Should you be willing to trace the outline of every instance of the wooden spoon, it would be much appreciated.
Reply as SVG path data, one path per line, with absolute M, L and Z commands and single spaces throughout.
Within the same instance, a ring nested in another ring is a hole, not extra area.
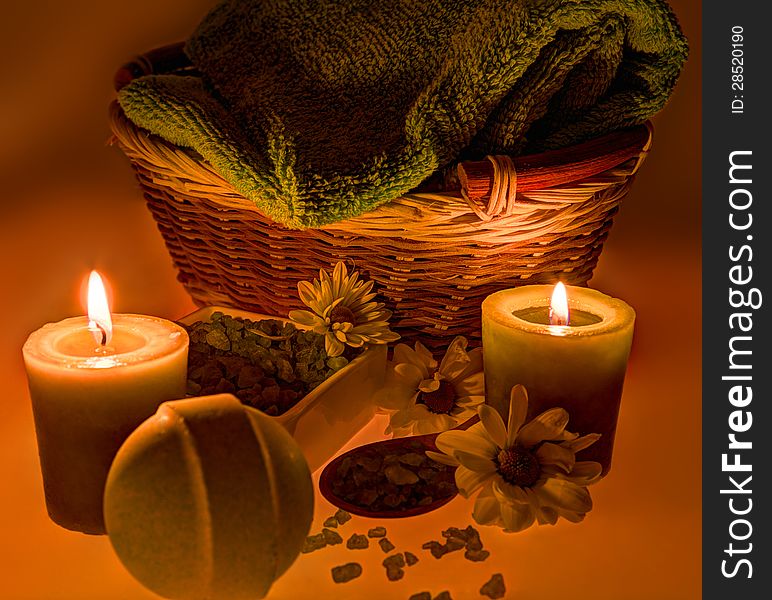
M 374 449 L 378 449 L 381 455 L 411 452 L 439 451 L 435 443 L 440 432 L 415 436 L 389 439 L 371 443 L 348 451 L 336 457 L 328 463 L 320 475 L 319 486 L 322 496 L 334 505 L 349 512 L 360 516 L 372 518 L 400 518 L 421 515 L 437 509 L 451 501 L 459 491 L 455 488 L 448 494 L 435 498 L 429 504 L 401 509 L 397 508 L 392 510 L 371 510 L 365 507 L 353 504 L 338 496 L 333 490 L 333 483 L 338 476 L 338 468 L 348 456 L 356 460 L 357 455 L 367 456 Z M 453 429 L 455 430 L 466 430 L 480 420 L 476 415 Z M 420 444 L 421 448 L 412 448 L 416 443 Z

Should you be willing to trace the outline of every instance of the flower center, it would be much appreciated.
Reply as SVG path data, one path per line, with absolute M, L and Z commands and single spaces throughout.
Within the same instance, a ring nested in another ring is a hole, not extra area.
M 432 392 L 422 392 L 420 401 L 424 403 L 431 412 L 438 414 L 449 414 L 455 405 L 456 393 L 451 383 L 445 380 L 440 380 L 438 389 Z
M 352 325 L 356 325 L 356 318 L 354 312 L 349 308 L 339 304 L 332 309 L 329 316 L 331 323 L 351 323 Z
M 505 450 L 500 451 L 497 458 L 498 462 L 498 471 L 507 482 L 513 485 L 524 487 L 531 487 L 538 479 L 541 471 L 539 463 L 537 459 L 531 452 L 524 448 L 515 446 Z

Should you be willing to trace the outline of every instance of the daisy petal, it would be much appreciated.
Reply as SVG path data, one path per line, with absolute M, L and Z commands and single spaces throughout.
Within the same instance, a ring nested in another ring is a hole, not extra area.
M 488 473 L 473 471 L 466 468 L 462 465 L 457 468 L 455 472 L 455 481 L 461 495 L 468 498 L 484 484 L 491 479 L 492 474 Z
M 497 410 L 486 404 L 483 404 L 478 407 L 478 413 L 481 421 L 492 441 L 500 448 L 506 448 L 507 434 L 503 421 Z
M 463 372 L 458 375 L 457 379 L 462 380 L 475 374 L 483 372 L 483 361 L 482 348 L 476 348 L 467 352 L 467 357 L 469 361 Z
M 530 504 L 500 504 L 501 516 L 506 531 L 519 532 L 531 526 L 535 520 L 535 512 Z
M 346 343 L 353 347 L 359 347 L 363 346 L 365 342 L 371 341 L 374 343 L 378 343 L 378 340 L 369 340 L 362 336 L 355 334 L 350 333 L 346 333 Z
M 508 417 L 506 448 L 511 447 L 514 443 L 520 429 L 525 421 L 528 404 L 528 399 L 526 390 L 524 386 L 518 384 L 512 388 L 510 396 L 509 416 Z
M 460 451 L 486 458 L 492 459 L 496 454 L 497 450 L 496 446 L 483 434 L 479 433 L 480 430 L 474 431 L 474 426 L 466 431 L 448 431 L 441 434 L 436 439 L 435 444 L 439 450 L 448 454 L 453 454 L 457 451 Z
M 545 481 L 543 485 L 534 489 L 539 500 L 542 505 L 552 506 L 554 508 L 579 513 L 586 513 L 592 509 L 592 502 L 591 497 L 587 488 L 578 485 L 568 480 L 555 478 L 550 478 Z
M 560 438 L 568 422 L 569 416 L 566 410 L 562 408 L 553 408 L 544 412 L 522 427 L 516 439 L 525 447 L 528 448 L 544 440 L 554 440 Z
M 316 290 L 314 288 L 309 282 L 305 281 L 298 282 L 298 293 L 301 300 L 305 305 L 311 307 L 316 302 L 317 298 Z
M 399 333 L 388 330 L 387 331 L 383 331 L 379 333 L 379 338 L 378 338 L 381 343 L 387 343 L 396 341 L 402 338 Z
M 554 509 L 550 507 L 544 506 L 540 506 L 537 511 L 537 519 L 539 524 L 542 525 L 546 524 L 553 525 L 556 523 L 559 516 L 558 512 Z
M 410 385 L 414 391 L 417 391 L 419 385 L 423 379 L 423 375 L 420 369 L 416 365 L 407 363 L 400 363 L 393 366 L 393 371 L 406 385 Z
M 466 412 L 470 412 L 470 417 L 477 414 L 477 408 L 484 403 L 486 397 L 482 395 L 480 396 L 475 396 L 461 397 L 457 398 L 455 402 L 456 406 L 453 410 L 455 415 L 456 409 L 460 409 Z
M 585 519 L 585 513 L 578 513 L 573 511 L 569 511 L 562 509 L 557 509 L 558 514 L 563 518 L 569 521 L 574 523 L 578 523 Z
M 484 371 L 480 371 L 469 375 L 462 379 L 455 381 L 453 385 L 458 396 L 484 395 Z
M 309 311 L 303 310 L 294 310 L 289 313 L 289 319 L 304 326 L 313 327 L 324 323 L 321 318 Z
M 333 330 L 339 330 L 347 334 L 352 332 L 353 326 L 350 322 L 338 322 L 333 324 Z
M 436 462 L 450 466 L 455 467 L 459 465 L 458 461 L 453 457 L 448 455 L 431 451 L 426 451 L 425 453 L 427 457 Z
M 597 482 L 601 478 L 602 464 L 592 461 L 576 462 L 572 470 L 568 474 L 561 477 L 580 486 L 587 486 Z
M 457 336 L 452 341 L 448 347 L 438 369 L 448 380 L 454 380 L 462 374 L 470 364 L 470 360 L 466 352 L 467 340 L 462 336 Z
M 420 380 L 429 378 L 430 376 L 429 369 L 422 356 L 410 348 L 405 344 L 399 344 L 394 348 L 393 358 L 393 362 L 399 364 L 408 364 L 414 366 L 420 373 Z
M 493 495 L 488 486 L 480 492 L 476 499 L 472 516 L 477 523 L 483 525 L 494 525 L 500 522 L 501 515 L 499 502 Z
M 411 426 L 417 421 L 428 417 L 430 414 L 425 405 L 419 404 L 413 404 L 402 410 L 400 410 L 393 414 L 390 419 L 390 424 L 393 429 L 399 429 Z
M 425 379 L 420 382 L 418 388 L 421 392 L 428 393 L 434 392 L 438 390 L 440 386 L 440 380 L 433 378 L 431 379 Z
M 341 342 L 336 339 L 335 335 L 330 332 L 325 335 L 325 349 L 329 357 L 335 357 L 340 355 L 344 350 L 344 346 Z
M 492 491 L 499 501 L 503 503 L 531 503 L 531 498 L 526 490 L 526 489 L 508 483 L 499 476 L 495 478 L 492 487 Z
M 412 358 L 414 352 L 407 344 L 401 343 L 395 346 L 393 350 L 393 363 L 403 363 L 414 362 Z
M 591 433 L 562 443 L 560 445 L 568 448 L 575 453 L 576 453 L 590 446 L 600 439 L 601 434 L 595 433 Z
M 415 401 L 417 394 L 415 388 L 401 378 L 395 375 L 393 370 L 387 371 L 386 380 L 384 386 L 375 398 L 377 406 L 387 410 L 401 410 L 409 407 Z
M 574 453 L 570 450 L 553 443 L 543 443 L 535 453 L 540 465 L 556 465 L 566 473 L 570 472 L 574 466 L 575 462 L 575 458 Z
M 374 398 L 375 405 L 386 411 L 399 411 L 408 408 L 415 400 L 415 395 L 409 395 L 395 388 L 388 388 L 381 390 Z
M 445 414 L 436 414 L 429 412 L 428 417 L 415 422 L 413 429 L 415 434 L 420 435 L 448 431 L 457 425 L 456 420 Z
M 481 457 L 477 455 L 471 454 L 461 451 L 457 451 L 453 454 L 460 464 L 470 470 L 483 473 L 495 473 L 497 469 L 495 463 L 489 458 Z
M 347 278 L 347 270 L 345 265 L 341 260 L 335 265 L 332 278 L 334 286 L 334 291 L 338 292 L 343 281 L 343 280 Z
M 384 320 L 374 320 L 372 321 L 364 322 L 352 327 L 352 331 L 359 334 L 368 335 L 383 334 L 387 333 L 388 327 L 388 321 Z
M 437 368 L 438 364 L 434 358 L 432 354 L 424 345 L 419 342 L 415 342 L 415 350 L 416 354 L 420 357 L 422 361 L 429 369 L 434 370 Z

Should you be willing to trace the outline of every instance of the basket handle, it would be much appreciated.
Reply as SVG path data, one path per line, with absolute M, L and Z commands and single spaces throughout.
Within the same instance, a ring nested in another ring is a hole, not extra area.
M 473 211 L 483 220 L 487 221 L 501 214 L 509 215 L 515 209 L 517 193 L 558 186 L 592 177 L 624 163 L 634 158 L 638 159 L 631 174 L 635 172 L 650 148 L 653 130 L 651 124 L 647 123 L 633 128 L 617 131 L 571 147 L 539 154 L 512 158 L 507 156 L 488 156 L 483 161 L 466 161 L 457 165 L 457 173 L 462 195 Z
M 184 42 L 178 42 L 169 45 L 154 49 L 137 56 L 132 60 L 119 68 L 114 77 L 114 87 L 117 92 L 136 78 L 149 74 L 169 72 L 191 66 L 191 61 L 184 52 Z
M 517 196 L 517 173 L 514 162 L 511 157 L 504 155 L 488 155 L 482 164 L 469 162 L 458 164 L 457 171 L 461 185 L 461 195 L 470 207 L 482 221 L 488 221 L 497 216 L 501 215 L 510 216 L 514 210 Z M 486 188 L 485 193 L 481 196 L 473 183 L 483 181 Z M 483 209 L 476 199 L 488 196 L 487 206 Z

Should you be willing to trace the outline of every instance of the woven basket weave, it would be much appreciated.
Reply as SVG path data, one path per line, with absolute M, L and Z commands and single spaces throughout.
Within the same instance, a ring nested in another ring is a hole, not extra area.
M 392 327 L 408 341 L 419 339 L 431 347 L 446 346 L 452 337 L 462 334 L 477 342 L 480 337 L 480 304 L 485 297 L 498 290 L 519 285 L 556 282 L 583 285 L 590 279 L 618 206 L 651 144 L 651 129 L 649 125 L 606 136 L 576 147 L 513 159 L 489 156 L 493 180 L 487 191 L 473 191 L 471 185 L 444 191 L 415 191 L 361 216 L 316 229 L 291 230 L 266 218 L 192 150 L 179 148 L 133 125 L 114 102 L 109 110 L 114 139 L 132 163 L 147 202 L 179 273 L 178 278 L 198 305 L 222 304 L 252 311 L 285 316 L 290 309 L 300 307 L 296 283 L 318 276 L 319 269 L 329 269 L 341 259 L 375 282 L 382 298 L 393 312 Z M 116 73 L 116 88 L 143 74 L 183 71 L 189 67 L 179 44 L 145 54 Z M 457 179 L 464 183 L 482 163 L 465 163 Z

